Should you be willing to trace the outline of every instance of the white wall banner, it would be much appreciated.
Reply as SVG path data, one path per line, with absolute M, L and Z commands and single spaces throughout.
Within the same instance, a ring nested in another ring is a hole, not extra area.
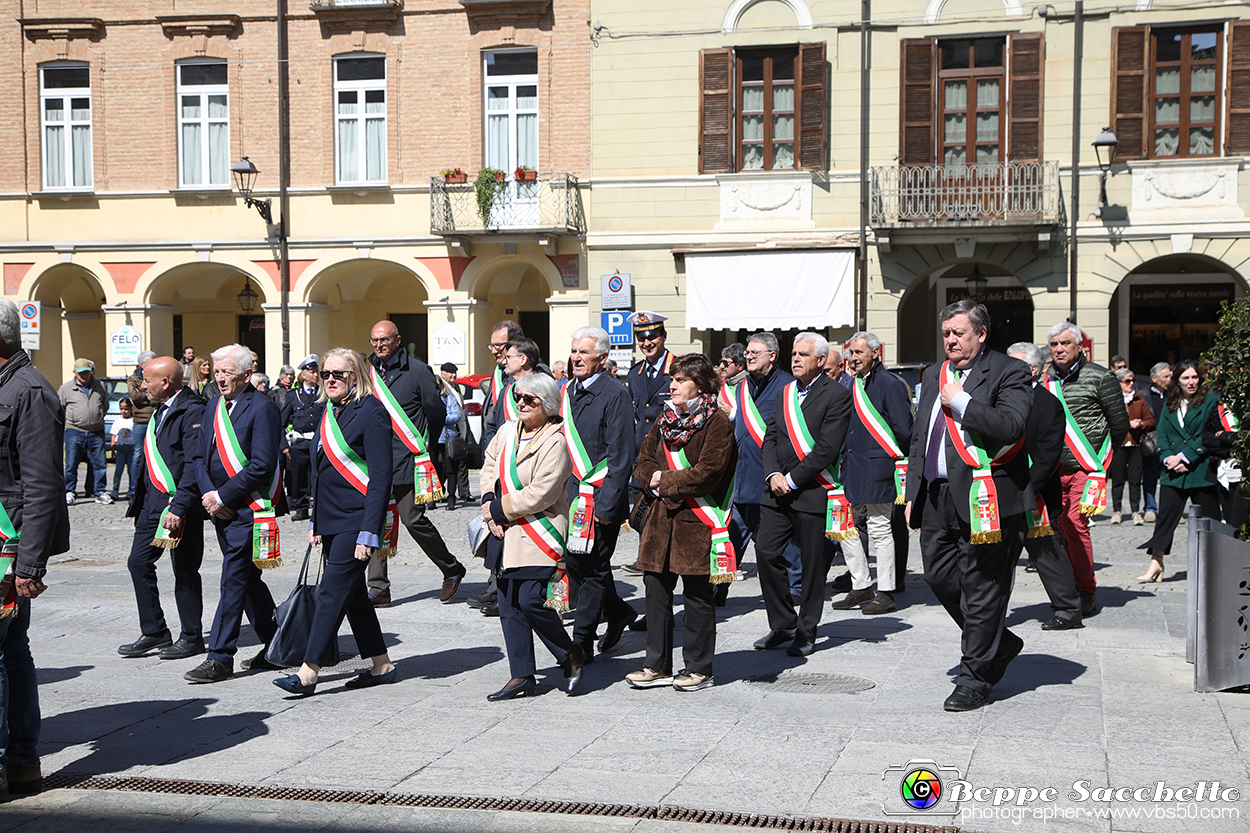
M 745 329 L 780 330 L 851 326 L 854 321 L 854 250 L 801 250 L 788 251 L 689 253 L 685 254 L 687 298 L 686 326 L 699 329 Z

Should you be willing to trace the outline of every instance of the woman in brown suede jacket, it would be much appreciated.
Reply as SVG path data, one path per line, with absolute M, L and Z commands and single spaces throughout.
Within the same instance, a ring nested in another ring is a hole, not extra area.
M 711 521 L 717 510 L 728 510 L 737 456 L 733 425 L 715 403 L 720 381 L 710 361 L 700 353 L 677 357 L 671 365 L 670 404 L 647 435 L 634 468 L 635 478 L 659 496 L 642 530 L 637 566 L 644 571 L 647 635 L 645 668 L 627 675 L 627 681 L 636 689 L 670 685 L 681 691 L 692 691 L 711 686 L 716 624 L 713 600 L 713 534 Z M 672 671 L 673 635 L 673 596 L 679 575 L 683 584 L 685 631 L 682 650 L 686 668 L 674 678 Z M 722 560 L 715 577 L 717 581 L 733 580 Z M 713 511 L 695 512 L 700 499 Z M 726 541 L 723 527 L 718 538 Z

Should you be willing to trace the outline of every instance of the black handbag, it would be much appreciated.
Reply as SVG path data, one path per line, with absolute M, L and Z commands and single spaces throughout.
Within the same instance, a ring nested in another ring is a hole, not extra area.
M 306 581 L 313 545 L 309 544 L 297 582 L 290 595 L 275 609 L 276 631 L 267 648 L 266 659 L 273 664 L 285 667 L 297 667 L 304 661 L 317 604 L 317 581 L 309 585 Z M 327 667 L 336 665 L 341 661 L 336 633 L 322 654 L 320 666 Z M 318 579 L 321 571 L 319 558 Z
M 652 508 L 657 498 L 650 490 L 644 489 L 639 492 L 630 514 L 628 522 L 631 529 L 641 535 Z
M 459 436 L 449 436 L 446 443 L 446 452 L 450 459 L 459 461 L 465 459 L 468 454 L 468 448 L 466 440 Z
M 1140 443 L 1141 452 L 1144 457 L 1153 457 L 1157 452 L 1157 430 L 1152 430 L 1143 433 Z

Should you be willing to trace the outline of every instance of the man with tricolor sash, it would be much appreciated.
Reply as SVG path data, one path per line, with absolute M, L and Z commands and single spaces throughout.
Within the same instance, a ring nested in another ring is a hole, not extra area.
M 1088 519 L 1105 511 L 1107 503 L 1107 473 L 1114 448 L 1122 444 L 1129 430 L 1129 420 L 1119 383 L 1112 372 L 1088 359 L 1082 351 L 1082 332 L 1076 325 L 1065 321 L 1051 327 L 1048 334 L 1052 361 L 1043 383 L 1063 403 L 1065 414 L 1065 444 L 1059 463 L 1063 510 L 1057 519 L 1081 598 L 1083 615 L 1092 615 L 1096 610 L 1096 583 Z
M 393 456 L 392 484 L 401 522 L 422 550 L 444 576 L 438 599 L 446 605 L 455 599 L 467 570 L 449 549 L 437 529 L 427 516 L 427 509 L 445 495 L 430 456 L 430 444 L 441 434 L 447 410 L 438 392 L 433 371 L 427 364 L 404 350 L 398 329 L 393 322 L 384 319 L 372 328 L 370 340 L 374 353 L 369 357 L 375 396 L 381 401 L 391 419 Z M 391 595 L 386 560 L 380 548 L 371 557 L 367 572 L 368 595 L 374 607 L 390 607 Z
M 202 630 L 203 599 L 200 570 L 204 548 L 204 511 L 196 475 L 205 400 L 183 384 L 181 365 L 173 356 L 154 357 L 143 365 L 142 385 L 154 410 L 144 440 L 143 470 L 126 515 L 135 519 L 135 530 L 128 565 L 135 591 L 141 635 L 135 642 L 120 646 L 117 653 L 125 657 L 142 657 L 157 649 L 162 660 L 185 659 L 205 652 Z M 168 551 L 174 575 L 174 596 L 181 627 L 177 641 L 172 640 L 160 602 L 156 565 L 161 556 Z
M 991 690 L 1023 647 L 1023 640 L 1005 628 L 1015 563 L 1026 533 L 1026 512 L 1035 506 L 1024 445 L 1025 421 L 1032 402 L 1029 369 L 1023 362 L 986 349 L 991 318 L 983 305 L 964 298 L 944 308 L 940 318 L 946 360 L 925 370 L 908 463 L 906 511 L 911 528 L 919 529 L 925 580 L 961 631 L 961 660 L 954 690 L 942 705 L 946 711 L 969 711 L 986 705 Z
M 846 344 L 847 365 L 854 374 L 852 393 L 854 411 L 842 451 L 841 474 L 857 525 L 865 526 L 868 542 L 876 552 L 877 586 L 874 593 L 866 548 L 859 534 L 844 540 L 842 549 L 853 583 L 849 594 L 831 604 L 833 609 L 845 610 L 860 608 L 864 615 L 879 615 L 897 610 L 894 594 L 898 577 L 893 521 L 895 506 L 904 503 L 908 454 L 913 426 L 912 403 L 908 384 L 887 371 L 881 361 L 881 341 L 872 332 L 856 332 Z M 901 558 L 906 559 L 906 538 Z
M 1062 537 L 1054 528 L 1062 511 L 1061 486 L 1058 465 L 1064 442 L 1064 413 L 1061 403 L 1037 380 L 1049 358 L 1043 350 L 1031 342 L 1019 342 L 1008 347 L 1008 355 L 1029 365 L 1033 381 L 1033 400 L 1026 423 L 1026 451 L 1029 457 L 1030 479 L 1035 495 L 1036 506 L 1028 512 L 1028 529 L 1024 543 L 1031 564 L 1036 571 L 1050 600 L 1053 616 L 1041 625 L 1043 630 L 1065 630 L 1082 627 L 1081 599 L 1077 590 L 1071 564 L 1065 550 Z M 1017 562 L 1019 555 L 1018 551 L 1011 561 Z
M 505 319 L 492 327 L 488 348 L 496 362 L 491 381 L 491 387 L 484 408 L 481 448 L 485 449 L 505 420 L 503 414 L 504 393 L 513 381 L 507 374 L 505 369 L 507 344 L 516 339 L 525 338 L 523 330 L 517 323 Z
M 792 656 L 807 656 L 814 652 L 829 567 L 825 540 L 843 540 L 856 533 L 850 509 L 838 478 L 839 459 L 852 411 L 851 393 L 822 373 L 830 345 L 824 337 L 812 331 L 796 335 L 790 360 L 794 379 L 780 390 L 774 403 L 775 419 L 763 438 L 762 459 L 767 487 L 762 496 L 759 530 L 756 539 L 756 560 L 770 631 L 753 646 L 763 651 L 789 644 L 786 652 Z M 784 548 L 793 540 L 798 542 L 802 566 L 800 600 L 796 611 Z
M 245 612 L 262 646 L 257 655 L 242 664 L 245 669 L 275 668 L 264 659 L 264 652 L 275 631 L 274 601 L 261 572 L 281 565 L 274 501 L 280 488 L 278 457 L 281 440 L 280 412 L 276 404 L 249 383 L 254 366 L 250 349 L 235 343 L 212 352 L 214 380 L 222 393 L 206 404 L 196 471 L 203 506 L 212 520 L 223 555 L 219 603 L 212 624 L 207 658 L 183 677 L 193 683 L 216 683 L 232 677 L 242 618 Z
M 41 724 L 37 674 L 29 642 L 31 601 L 47 589 L 43 580 L 50 556 L 69 550 L 69 522 L 63 484 L 64 412 L 56 390 L 32 364 L 29 356 L 21 347 L 21 320 L 15 303 L 0 298 L 0 448 L 5 452 L 0 460 L 0 588 L 0 802 L 10 794 L 38 793 L 43 785 L 37 746 Z

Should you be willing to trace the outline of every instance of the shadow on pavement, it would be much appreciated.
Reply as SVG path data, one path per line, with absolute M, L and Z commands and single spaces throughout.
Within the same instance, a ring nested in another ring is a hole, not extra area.
M 450 677 L 482 668 L 504 659 L 504 653 L 500 648 L 492 646 L 481 646 L 472 648 L 446 650 L 433 653 L 402 658 L 395 661 L 399 679 L 438 679 Z
M 87 671 L 93 670 L 96 666 L 71 666 L 60 668 L 37 668 L 38 683 L 42 685 L 61 682 L 82 676 Z

